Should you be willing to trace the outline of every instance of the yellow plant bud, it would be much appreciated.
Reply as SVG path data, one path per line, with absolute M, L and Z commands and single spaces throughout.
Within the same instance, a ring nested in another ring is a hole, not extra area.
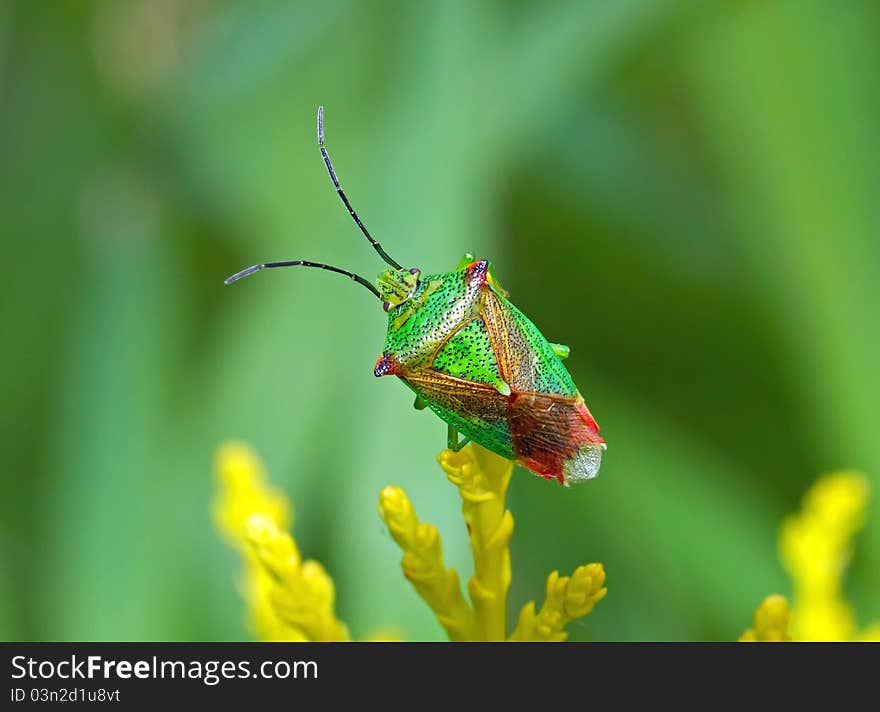
M 806 493 L 800 512 L 785 519 L 780 534 L 780 553 L 784 564 L 793 579 L 795 596 L 793 631 L 795 638 L 801 640 L 848 640 L 856 633 L 854 615 L 843 599 L 843 576 L 850 560 L 852 539 L 863 523 L 868 493 L 867 482 L 864 477 L 852 472 L 839 472 L 822 478 Z
M 572 575 L 565 592 L 564 607 L 565 612 L 569 619 L 581 618 L 591 612 L 595 604 L 605 596 L 608 590 L 604 588 L 605 574 L 604 567 L 598 563 L 592 563 L 577 568 Z
M 232 441 L 220 445 L 215 456 L 215 470 L 220 488 L 213 507 L 215 521 L 218 529 L 232 545 L 240 549 L 246 548 L 245 533 L 245 524 L 252 513 L 259 513 L 272 519 L 279 527 L 290 528 L 292 518 L 290 508 L 284 496 L 277 490 L 269 485 L 263 465 L 252 449 L 244 443 Z
M 280 530 L 271 518 L 260 514 L 253 514 L 247 522 L 247 536 L 260 561 L 272 576 L 274 584 L 270 592 L 270 600 L 278 617 L 289 625 L 302 631 L 306 638 L 313 641 L 337 641 L 349 639 L 347 628 L 334 616 L 335 589 L 332 581 L 322 566 L 316 561 L 302 561 L 293 538 L 286 532 Z
M 419 521 L 415 511 L 405 493 L 399 487 L 387 486 L 380 493 L 378 511 L 394 539 L 403 551 L 401 565 L 404 575 L 429 606 L 452 640 L 459 641 L 473 639 L 473 616 L 461 593 L 457 572 L 445 566 L 440 538 L 436 527 Z
M 469 534 L 474 564 L 474 574 L 469 583 L 468 588 L 474 612 L 479 640 L 504 640 L 506 625 L 506 601 L 511 579 L 509 544 L 514 528 L 513 516 L 505 508 L 506 493 L 513 469 L 513 463 L 475 444 L 470 444 L 459 451 L 443 450 L 437 459 L 450 481 L 458 487 L 462 502 L 462 511 Z
M 786 518 L 780 530 L 779 545 L 781 558 L 794 583 L 794 605 L 790 614 L 786 600 L 780 596 L 769 596 L 756 611 L 754 628 L 744 633 L 740 640 L 757 641 L 789 640 L 806 641 L 845 641 L 873 635 L 873 626 L 862 633 L 857 633 L 854 613 L 843 597 L 843 577 L 850 561 L 852 540 L 863 524 L 868 495 L 867 479 L 856 473 L 844 471 L 822 477 L 806 494 L 800 511 Z
M 403 490 L 389 486 L 380 493 L 379 512 L 403 552 L 402 566 L 404 573 L 437 616 L 452 640 L 502 641 L 506 639 L 506 606 L 511 577 L 509 545 L 514 527 L 513 517 L 505 507 L 506 494 L 514 464 L 472 443 L 458 451 L 443 450 L 437 460 L 450 481 L 458 488 L 474 561 L 474 574 L 468 585 L 470 605 L 463 598 L 455 571 L 444 566 L 439 532 L 433 526 L 420 522 Z M 520 623 L 510 640 L 565 640 L 564 626 L 573 619 L 586 615 L 605 594 L 605 573 L 600 563 L 578 568 L 571 577 L 560 577 L 554 572 L 547 581 L 547 600 L 538 614 L 532 602 L 523 607 Z
M 248 607 L 249 626 L 262 641 L 347 640 L 348 636 L 345 626 L 335 619 L 333 612 L 335 594 L 332 581 L 318 562 L 302 561 L 295 540 L 285 530 L 292 520 L 290 507 L 283 495 L 269 484 L 263 465 L 253 450 L 243 443 L 228 442 L 218 448 L 214 466 L 220 488 L 213 507 L 217 528 L 243 556 L 244 574 L 240 586 Z
M 438 528 L 420 521 L 404 490 L 388 485 L 380 493 L 378 511 L 403 553 L 401 567 L 405 576 L 432 610 L 452 641 L 505 641 L 506 602 L 511 579 L 509 543 L 515 526 L 504 501 L 514 464 L 473 444 L 456 453 L 446 449 L 437 457 L 440 464 L 460 494 L 474 562 L 474 574 L 468 585 L 470 604 L 464 599 L 456 569 L 446 567 Z M 216 468 L 220 489 L 213 508 L 217 527 L 242 554 L 245 569 L 241 589 L 248 604 L 250 625 L 260 639 L 270 641 L 349 641 L 348 629 L 335 615 L 335 586 L 320 562 L 303 559 L 293 536 L 286 530 L 292 517 L 286 499 L 269 485 L 262 464 L 250 448 L 241 443 L 227 443 L 217 450 Z M 524 607 L 513 640 L 565 640 L 564 625 L 587 614 L 605 594 L 605 573 L 600 563 L 580 567 L 569 577 L 560 577 L 555 571 L 548 579 L 546 600 L 539 613 L 532 602 Z M 374 632 L 367 640 L 400 640 L 396 630 Z
M 554 570 L 547 579 L 545 600 L 541 610 L 536 613 L 534 602 L 529 602 L 522 608 L 517 626 L 510 638 L 511 641 L 522 642 L 563 642 L 567 637 L 564 627 L 573 620 L 587 615 L 598 601 L 606 596 L 607 590 L 604 586 L 605 574 L 602 564 L 592 563 L 579 568 L 570 576 L 561 576 Z
M 777 594 L 766 597 L 756 610 L 754 616 L 753 628 L 747 631 L 739 638 L 739 642 L 782 642 L 791 640 L 789 631 L 791 616 L 786 598 Z

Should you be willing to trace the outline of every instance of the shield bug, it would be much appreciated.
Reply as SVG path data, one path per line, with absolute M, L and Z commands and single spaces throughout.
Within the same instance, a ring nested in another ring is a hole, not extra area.
M 466 254 L 453 272 L 426 275 L 416 268 L 405 268 L 390 257 L 364 226 L 340 185 L 324 143 L 323 107 L 318 107 L 318 148 L 336 191 L 358 228 L 389 267 L 372 283 L 362 276 L 334 266 L 302 260 L 263 263 L 247 268 L 225 280 L 227 285 L 262 269 L 293 266 L 314 267 L 342 274 L 364 286 L 382 302 L 388 318 L 385 346 L 373 369 L 376 377 L 396 375 L 416 394 L 415 407 L 432 409 L 448 426 L 448 447 L 457 451 L 471 440 L 505 458 L 515 460 L 542 477 L 555 479 L 565 485 L 597 475 L 605 445 L 597 424 L 562 362 L 568 355 L 569 347 L 549 342 L 538 329 L 511 301 L 498 281 L 489 262 Z

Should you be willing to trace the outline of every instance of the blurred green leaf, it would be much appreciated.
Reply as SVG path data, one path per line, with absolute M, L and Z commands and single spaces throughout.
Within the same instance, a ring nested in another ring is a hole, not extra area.
M 880 323 L 877 318 L 880 290 L 877 275 L 880 247 L 876 238 L 880 227 L 877 198 L 880 134 L 871 128 L 880 125 L 880 100 L 874 87 L 863 79 L 880 60 L 876 6 L 856 3 L 840 9 L 821 2 L 783 2 L 754 5 L 710 29 L 693 50 L 697 95 L 705 107 L 706 123 L 730 186 L 730 196 L 740 210 L 744 248 L 756 274 L 755 288 L 765 294 L 797 345 L 789 377 L 799 385 L 806 422 L 822 455 L 816 469 L 861 468 L 868 474 L 875 493 L 868 522 L 877 522 L 880 508 L 880 446 L 877 437 L 880 421 L 875 395 L 880 389 Z M 880 527 L 870 527 L 861 552 L 871 591 L 880 586 Z M 876 595 L 865 600 L 874 616 L 879 612 Z M 711 45 L 712 63 L 700 60 Z

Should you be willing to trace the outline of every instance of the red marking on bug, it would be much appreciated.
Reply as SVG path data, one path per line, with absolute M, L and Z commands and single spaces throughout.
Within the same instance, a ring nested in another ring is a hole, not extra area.
M 521 463 L 537 474 L 548 479 L 553 478 L 564 484 L 564 469 L 566 461 L 576 456 L 583 444 L 603 444 L 605 440 L 598 435 L 598 425 L 581 399 L 570 399 L 548 394 L 528 393 L 513 393 L 508 400 L 508 414 L 515 451 Z
M 488 276 L 489 260 L 476 260 L 468 265 L 466 269 L 466 273 L 471 281 L 478 281 L 484 283 L 488 282 Z
M 557 467 L 548 466 L 547 464 L 530 458 L 521 459 L 521 464 L 536 474 L 545 479 L 556 479 L 561 485 L 565 485 L 564 477 L 561 468 L 561 464 Z M 555 472 L 552 470 L 559 470 Z
M 376 377 L 380 377 L 388 375 L 393 375 L 397 373 L 399 364 L 393 357 L 383 354 L 378 358 L 374 367 L 374 374 Z
M 587 428 L 586 439 L 590 442 L 598 444 L 604 444 L 605 440 L 599 434 L 599 427 L 596 421 L 583 401 L 579 401 L 576 405 L 576 409 Z

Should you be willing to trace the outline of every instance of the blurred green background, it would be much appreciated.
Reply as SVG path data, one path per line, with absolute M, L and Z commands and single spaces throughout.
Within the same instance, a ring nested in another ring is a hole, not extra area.
M 431 272 L 452 268 L 465 250 L 490 257 L 512 297 L 550 339 L 571 345 L 570 368 L 610 445 L 599 479 L 569 491 L 517 470 L 509 504 L 516 518 L 511 609 L 541 595 L 548 571 L 600 560 L 607 568 L 609 595 L 573 633 L 574 640 L 735 639 L 765 594 L 791 591 L 776 555 L 776 528 L 817 475 L 835 468 L 861 468 L 872 478 L 875 496 L 846 587 L 863 623 L 880 613 L 880 208 L 880 9 L 875 2 L 626 0 L 583 2 L 210 2 L 206 0 L 110 0 L 106 2 L 6 2 L 0 6 L 0 219 L 4 250 L 0 531 L 0 639 L 246 639 L 242 605 L 233 584 L 240 564 L 215 533 L 210 516 L 213 448 L 230 436 L 252 442 L 295 505 L 297 537 L 305 553 L 326 563 L 338 586 L 338 611 L 356 636 L 394 624 L 410 639 L 441 639 L 442 631 L 399 573 L 399 552 L 375 514 L 376 493 L 387 483 L 404 485 L 423 518 L 440 526 L 448 558 L 467 576 L 470 568 L 457 495 L 433 460 L 446 432 L 436 416 L 412 410 L 409 390 L 370 371 L 383 343 L 386 316 L 366 292 L 333 275 L 307 270 L 265 274 L 224 289 L 223 277 L 258 260 L 300 258 L 327 261 L 373 276 L 382 266 L 336 199 L 315 146 L 315 107 L 326 104 L 327 144 L 346 189 L 369 228 L 399 261 Z

